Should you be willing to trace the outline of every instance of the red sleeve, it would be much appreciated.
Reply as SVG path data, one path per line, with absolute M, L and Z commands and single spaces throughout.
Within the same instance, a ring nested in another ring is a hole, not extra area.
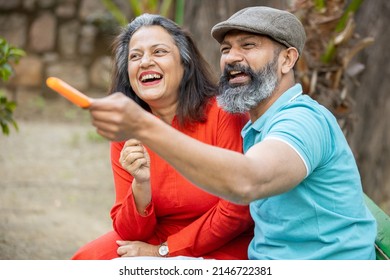
M 167 240 L 171 256 L 184 255 L 201 256 L 213 251 L 228 243 L 241 234 L 253 227 L 253 221 L 250 215 L 248 206 L 237 205 L 224 200 L 220 199 L 216 205 L 198 219 L 177 233 L 169 236 Z M 210 120 L 213 124 L 210 129 L 215 129 L 215 131 L 209 131 L 208 135 L 212 134 L 216 135 L 216 141 L 211 144 L 228 149 L 242 152 L 242 139 L 240 133 L 243 126 L 248 120 L 247 116 L 239 115 L 232 115 L 218 109 L 214 106 L 209 116 Z M 241 248 L 243 251 L 247 248 Z
M 145 241 L 153 234 L 156 223 L 156 219 L 153 205 L 152 203 L 147 207 L 146 212 L 141 215 L 137 211 L 131 187 L 133 178 L 119 163 L 120 153 L 125 142 L 111 142 L 111 161 L 116 192 L 116 200 L 114 205 L 111 210 L 111 217 L 113 221 L 113 226 L 116 232 L 120 235 L 123 240 L 136 240 Z
M 177 233 L 168 237 L 167 242 L 168 243 L 171 256 L 185 255 L 189 255 L 197 257 L 205 255 L 221 247 L 254 226 L 250 215 L 248 206 L 236 205 L 221 199 L 216 205 L 201 217 L 194 222 Z M 242 248 L 242 250 L 246 250 L 248 248 Z

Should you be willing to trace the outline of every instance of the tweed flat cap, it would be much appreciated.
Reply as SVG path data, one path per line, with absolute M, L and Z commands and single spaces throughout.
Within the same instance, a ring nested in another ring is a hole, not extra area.
M 291 13 L 282 10 L 261 6 L 257 6 L 255 7 L 251 7 L 245 8 L 232 15 L 230 18 L 225 21 L 219 23 L 214 26 L 211 31 L 211 35 L 220 43 L 222 42 L 226 33 L 232 30 L 240 30 L 263 35 L 267 35 L 276 41 L 288 47 L 295 47 L 301 56 L 306 38 L 304 27 L 298 18 Z

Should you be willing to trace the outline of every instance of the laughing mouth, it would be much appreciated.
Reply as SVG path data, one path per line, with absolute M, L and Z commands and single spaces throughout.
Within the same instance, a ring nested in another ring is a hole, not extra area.
M 151 82 L 162 79 L 162 75 L 155 73 L 151 74 L 142 75 L 140 78 L 140 81 L 144 83 Z
M 231 70 L 229 71 L 228 72 L 228 80 L 234 84 L 239 83 L 237 84 L 245 83 L 250 75 L 248 75 L 248 73 L 238 70 Z

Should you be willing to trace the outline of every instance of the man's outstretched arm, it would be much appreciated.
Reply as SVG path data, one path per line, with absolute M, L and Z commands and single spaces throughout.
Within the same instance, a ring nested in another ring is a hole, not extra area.
M 302 160 L 296 152 L 289 145 L 277 140 L 268 140 L 257 144 L 250 148 L 245 155 L 232 151 L 205 144 L 185 135 L 144 110 L 129 98 L 119 92 L 105 98 L 94 100 L 89 109 L 91 113 L 93 125 L 97 127 L 97 132 L 107 139 L 114 141 L 122 141 L 132 138 L 136 138 L 157 153 L 188 179 L 204 190 L 236 203 L 247 204 L 254 200 L 278 194 L 286 191 L 298 184 L 305 177 L 306 169 Z

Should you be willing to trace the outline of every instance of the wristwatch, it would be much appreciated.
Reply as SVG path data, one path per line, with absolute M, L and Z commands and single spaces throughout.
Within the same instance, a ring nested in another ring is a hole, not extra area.
M 159 248 L 158 251 L 159 255 L 162 257 L 167 257 L 169 254 L 169 249 L 166 243 L 162 243 Z

